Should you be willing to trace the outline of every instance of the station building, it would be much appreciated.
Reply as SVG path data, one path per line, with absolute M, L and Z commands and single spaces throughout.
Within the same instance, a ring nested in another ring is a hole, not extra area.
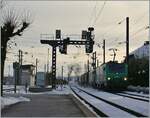
M 144 58 L 149 58 L 149 41 L 145 41 L 144 44 L 145 45 L 143 45 L 132 52 L 130 54 L 130 58 L 135 58 L 139 59 Z

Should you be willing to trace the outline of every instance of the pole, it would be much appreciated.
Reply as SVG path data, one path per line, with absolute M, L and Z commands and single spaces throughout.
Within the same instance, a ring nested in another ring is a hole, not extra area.
M 48 47 L 48 51 L 47 62 L 47 74 L 49 71 L 49 49 Z
M 87 76 L 87 85 L 89 82 L 89 59 L 88 57 L 87 64 L 88 69 Z
M 44 64 L 44 73 L 46 73 L 46 65 L 48 64 Z
M 17 66 L 19 66 L 16 73 L 17 75 L 16 79 L 16 83 L 19 84 L 20 76 L 20 70 L 21 58 L 21 50 L 19 48 L 19 56 L 18 54 L 19 58 L 19 65 Z
M 94 75 L 93 80 L 94 80 L 93 83 L 94 87 L 96 83 L 96 51 L 94 52 L 93 53 L 92 57 L 93 55 L 92 60 L 93 58 L 93 65 L 92 63 Z
M 127 73 L 130 73 L 128 72 L 129 68 L 129 17 L 126 17 L 126 57 L 127 69 Z M 127 76 L 128 76 L 128 75 L 127 74 Z
M 24 51 L 20 50 L 20 59 L 19 72 L 19 85 L 21 82 L 22 71 L 22 67 L 23 57 L 23 52 Z
M 52 49 L 52 88 L 53 90 L 56 86 L 56 46 L 53 46 Z
M 63 79 L 63 65 L 62 67 L 62 81 Z
M 103 62 L 105 65 L 105 38 L 103 41 Z
M 95 50 L 95 55 L 94 59 L 95 63 L 95 70 L 96 68 L 97 60 L 96 62 L 97 56 L 96 57 L 96 52 Z
M 97 68 L 99 65 L 99 60 L 97 58 Z
M 14 71 L 15 71 L 14 74 L 15 72 L 15 76 L 14 89 L 14 93 L 16 93 L 16 89 L 17 77 L 17 66 Z
M 37 69 L 38 59 L 36 57 L 36 71 L 35 82 L 35 86 L 37 82 Z
M 10 64 L 9 67 L 9 71 L 8 76 L 10 79 Z
M 21 51 L 20 54 L 20 65 L 22 65 L 23 59 L 23 51 Z
M 16 90 L 17 80 L 19 67 L 19 63 L 18 62 L 14 62 L 13 64 L 14 72 L 14 77 L 15 75 L 14 82 L 14 93 L 16 93 Z

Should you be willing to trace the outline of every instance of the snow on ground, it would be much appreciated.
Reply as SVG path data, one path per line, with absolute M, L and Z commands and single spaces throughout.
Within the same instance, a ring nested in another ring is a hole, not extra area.
M 14 85 L 4 85 L 4 93 L 14 93 Z M 25 86 L 21 85 L 17 85 L 16 88 L 16 93 L 25 93 Z
M 31 101 L 29 100 L 31 99 L 20 96 L 21 97 L 15 97 L 3 96 L 5 97 L 1 97 L 1 107 L 2 109 L 10 105 L 14 104 L 25 101 Z
M 140 92 L 145 94 L 149 94 L 149 87 L 147 87 L 135 86 L 129 85 L 127 88 L 128 90 L 140 93 Z
M 134 94 L 135 95 L 139 95 L 147 97 L 149 97 L 149 94 L 145 94 L 142 92 L 139 93 L 135 92 L 125 91 L 125 93 Z
M 76 94 L 72 92 L 73 96 L 77 99 L 83 104 L 91 111 L 93 112 L 93 115 L 94 113 L 96 117 L 100 117 L 99 116 L 89 105 L 79 98 Z
M 131 117 L 129 118 L 133 117 L 134 117 L 134 116 L 122 110 L 115 107 L 104 102 L 99 100 L 99 99 L 93 97 L 75 88 L 74 89 L 77 93 L 78 94 L 81 96 L 91 104 L 93 105 L 101 111 L 107 115 L 113 117 Z
M 73 93 L 72 92 L 69 86 L 68 85 L 65 85 L 61 86 L 57 86 L 57 88 L 51 91 L 43 92 L 33 93 L 35 92 L 29 92 L 25 94 L 56 94 L 63 95 L 64 94 L 65 95 Z
M 38 94 L 36 95 L 41 94 L 57 94 L 61 95 L 65 94 L 66 95 L 72 93 L 72 92 L 69 86 L 68 85 L 58 86 L 55 90 L 44 92 L 40 92 L 36 93 L 32 92 L 27 92 L 26 94 L 24 86 L 17 86 L 17 91 L 15 94 L 13 90 L 15 88 L 14 87 L 13 85 L 5 85 L 4 88 L 5 90 L 12 89 L 12 90 L 6 91 L 4 91 L 4 97 L 1 97 L 1 107 L 2 109 L 6 107 L 7 106 L 21 102 L 25 101 L 29 101 L 31 100 L 25 97 L 23 97 L 20 95 L 27 94 L 31 94 L 35 95 Z M 11 96 L 14 95 L 13 97 Z
M 86 90 L 86 91 L 91 93 L 92 94 L 96 96 L 98 96 L 104 99 L 112 102 L 127 108 L 131 109 L 140 113 L 147 116 L 149 115 L 149 102 L 146 102 L 142 101 L 129 98 L 125 97 L 123 97 L 109 93 L 103 91 L 99 91 L 92 88 L 86 88 L 80 87 L 81 89 Z
M 62 86 L 58 86 L 58 88 L 56 88 L 56 89 L 46 93 L 51 94 L 67 94 L 65 95 L 69 94 L 73 93 L 72 92 L 69 86 L 65 85 L 67 86 L 60 87 Z
M 29 91 L 26 93 L 25 88 L 24 86 L 17 86 L 17 90 L 16 94 L 32 94 L 36 95 L 37 94 L 67 94 L 65 95 L 72 93 L 72 92 L 69 86 L 67 85 L 59 86 L 57 85 L 56 89 L 52 90 L 53 91 L 39 92 L 31 92 Z M 14 94 L 14 91 L 4 91 L 4 93 L 8 95 L 9 94 Z M 5 89 L 13 88 L 13 86 L 5 86 Z M 50 85 L 49 87 L 51 87 Z
M 123 95 L 131 97 L 137 98 L 145 100 L 149 100 L 150 99 L 145 96 L 134 96 L 139 94 L 128 95 L 130 94 L 122 93 L 118 93 L 119 95 Z

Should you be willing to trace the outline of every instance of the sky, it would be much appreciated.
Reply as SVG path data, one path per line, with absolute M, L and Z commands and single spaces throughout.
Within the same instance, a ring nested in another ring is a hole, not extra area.
M 144 28 L 149 25 L 149 1 L 7 1 L 7 2 L 2 10 L 2 16 L 5 10 L 10 9 L 14 9 L 17 14 L 21 14 L 30 13 L 30 20 L 33 21 L 31 25 L 23 34 L 23 36 L 13 38 L 17 44 L 17 46 L 12 46 L 11 49 L 8 49 L 7 58 L 5 65 L 5 75 L 13 75 L 12 66 L 12 62 L 19 60 L 17 56 L 19 48 L 24 52 L 28 52 L 28 54 L 24 54 L 23 59 L 23 64 L 34 64 L 37 57 L 39 61 L 38 66 L 38 71 L 44 71 L 44 64 L 47 64 L 48 54 L 48 48 L 50 49 L 49 58 L 49 66 L 51 66 L 51 48 L 49 45 L 41 44 L 40 41 L 41 39 L 52 40 L 55 35 L 55 29 L 61 29 L 63 39 L 67 35 L 71 35 L 70 38 L 71 39 L 81 40 L 81 31 L 84 30 L 91 26 L 95 29 L 94 33 L 95 37 L 95 44 L 99 44 L 101 45 L 100 49 L 97 45 L 94 45 L 94 51 L 97 51 L 99 61 L 101 64 L 103 60 L 102 53 L 103 55 L 102 44 L 104 38 L 106 41 L 106 61 L 110 61 L 113 57 L 109 55 L 113 53 L 107 49 L 112 48 L 118 48 L 116 59 L 120 62 L 123 60 L 126 53 L 125 50 L 125 43 L 120 45 L 117 43 L 126 41 L 126 17 L 129 17 L 130 33 L 130 52 L 143 45 L 144 41 L 148 41 L 148 32 L 150 31 Z M 67 50 L 69 54 L 63 55 L 59 53 L 57 48 L 57 75 L 59 76 L 61 73 L 61 66 L 64 65 L 64 75 L 67 75 L 68 65 L 72 65 L 77 64 L 81 65 L 82 70 L 80 74 L 86 71 L 84 68 L 87 61 L 88 57 L 85 52 L 85 46 L 81 46 L 81 48 L 77 48 L 76 46 L 68 46 Z M 89 62 L 92 62 L 91 58 Z M 121 24 L 117 23 L 121 22 Z

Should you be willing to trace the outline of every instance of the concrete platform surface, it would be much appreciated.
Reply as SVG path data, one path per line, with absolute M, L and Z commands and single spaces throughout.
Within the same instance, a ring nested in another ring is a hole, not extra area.
M 31 99 L 31 101 L 29 102 L 24 102 L 16 104 L 2 110 L 1 112 L 1 116 L 4 117 L 85 117 L 84 113 L 83 113 L 77 105 L 73 102 L 72 98 L 68 95 L 54 95 L 43 94 L 39 95 L 23 95 L 26 97 Z

